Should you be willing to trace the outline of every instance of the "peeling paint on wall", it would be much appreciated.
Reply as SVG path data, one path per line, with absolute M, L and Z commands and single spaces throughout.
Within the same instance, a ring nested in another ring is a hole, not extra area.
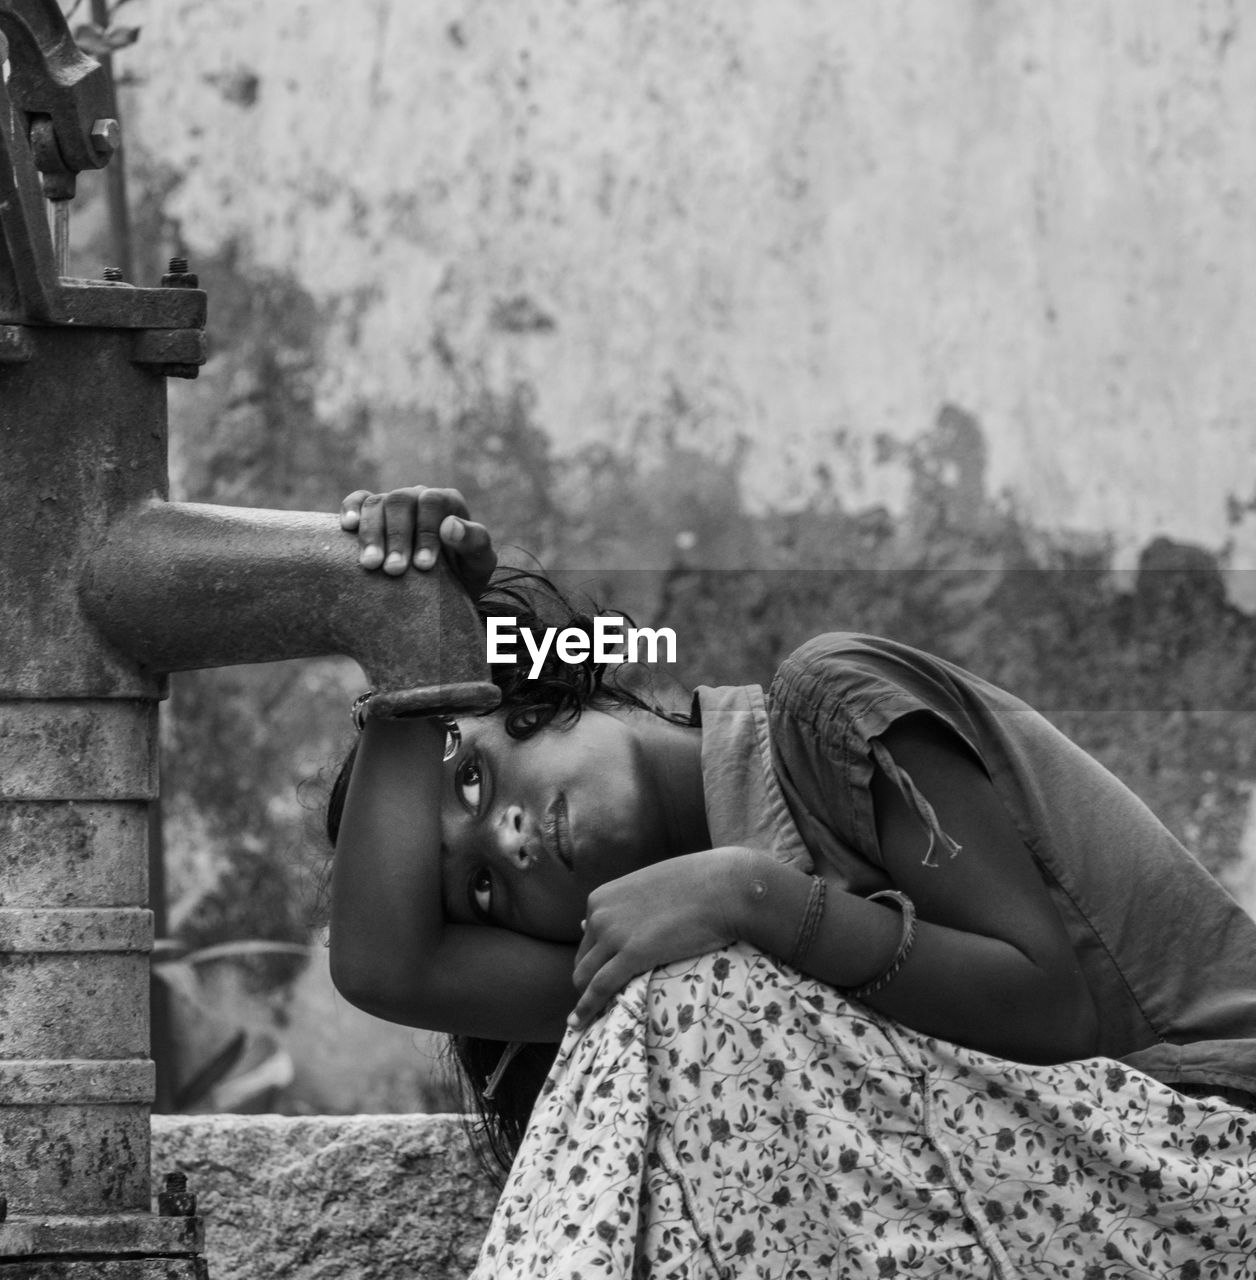
M 833 485 L 847 505 L 904 513 L 912 485 L 906 449 L 944 402 L 962 405 L 984 423 L 989 488 L 1044 532 L 1105 536 L 1125 569 L 1157 534 L 1211 548 L 1235 568 L 1256 568 L 1253 340 L 1256 336 L 1256 256 L 1250 231 L 1256 176 L 1245 124 L 1256 96 L 1256 37 L 1238 17 L 1220 23 L 1209 6 L 1127 0 L 1115 6 L 963 3 L 936 9 L 898 3 L 827 8 L 796 0 L 765 9 L 746 0 L 712 9 L 645 3 L 381 3 L 349 22 L 325 0 L 266 9 L 237 0 L 173 0 L 149 7 L 142 42 L 126 54 L 139 86 L 129 105 L 133 146 L 178 174 L 161 201 L 168 232 L 197 257 L 237 244 L 244 265 L 287 274 L 317 302 L 326 339 L 318 402 L 333 417 L 374 405 L 372 445 L 381 464 L 407 455 L 412 421 L 426 411 L 456 418 L 463 390 L 442 351 L 500 395 L 526 383 L 560 455 L 596 441 L 657 450 L 650 423 L 673 390 L 691 406 L 689 443 L 725 460 L 739 450 L 742 488 L 753 511 L 803 507 Z

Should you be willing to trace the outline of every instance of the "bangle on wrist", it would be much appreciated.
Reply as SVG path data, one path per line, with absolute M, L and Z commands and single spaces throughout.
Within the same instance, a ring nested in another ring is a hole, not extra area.
M 799 967 L 811 945 L 824 912 L 827 889 L 827 882 L 821 876 L 813 876 L 805 908 L 789 959 L 790 966 Z
M 356 697 L 351 705 L 351 716 L 357 730 L 361 733 L 368 718 L 450 718 L 456 715 L 467 715 L 490 711 L 500 703 L 500 690 L 490 682 L 482 681 L 428 686 L 410 689 L 386 690 L 369 689 Z
M 856 988 L 841 988 L 842 994 L 851 998 L 862 999 L 881 990 L 898 974 L 913 947 L 916 935 L 916 914 L 913 902 L 906 894 L 895 890 L 884 890 L 869 895 L 866 901 L 889 900 L 896 904 L 902 916 L 899 944 L 896 951 L 888 966 L 878 975 L 866 983 Z

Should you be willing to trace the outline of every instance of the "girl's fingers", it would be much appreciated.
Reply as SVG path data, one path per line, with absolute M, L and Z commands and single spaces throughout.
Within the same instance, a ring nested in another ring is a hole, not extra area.
M 359 564 L 366 569 L 377 569 L 384 563 L 385 555 L 384 536 L 384 495 L 368 493 L 361 503 L 358 514 L 358 538 L 360 547 Z
M 573 982 L 578 991 L 583 989 L 580 977 L 585 960 L 594 945 L 594 938 L 587 929 L 587 922 L 582 921 L 581 926 L 582 934 L 573 963 Z
M 462 494 L 456 489 L 427 487 L 419 485 L 378 494 L 358 489 L 343 500 L 340 513 L 341 527 L 358 533 L 361 566 L 369 571 L 381 568 L 390 576 L 402 576 L 411 565 L 421 570 L 433 568 L 442 546 L 447 550 L 465 587 L 475 597 L 486 587 L 498 560 L 487 528 L 470 520 L 468 507 Z
M 473 596 L 478 596 L 487 584 L 497 564 L 497 558 L 489 531 L 482 525 L 455 515 L 447 515 L 439 527 L 440 542 L 451 554 L 457 563 L 460 577 Z
M 413 563 L 417 569 L 428 570 L 435 564 L 441 545 L 440 531 L 443 521 L 450 515 L 466 518 L 470 515 L 465 501 L 458 489 L 423 489 L 418 498 L 417 536 L 413 552 Z
M 352 532 L 358 528 L 361 508 L 365 499 L 370 496 L 370 491 L 363 489 L 359 489 L 350 494 L 342 501 L 340 511 L 340 521 L 342 529 Z
M 597 1016 L 612 998 L 617 995 L 635 974 L 631 963 L 622 952 L 613 956 L 604 964 L 599 967 L 585 988 L 568 1019 L 568 1026 L 575 1028 L 584 1028 Z
M 573 983 L 578 992 L 583 993 L 596 976 L 615 956 L 615 950 L 604 942 L 599 942 L 596 936 L 586 932 L 579 946 L 573 968 Z
M 413 554 L 416 531 L 416 509 L 424 491 L 419 487 L 393 490 L 386 494 L 383 500 L 385 549 L 385 556 L 382 562 L 385 573 L 391 576 L 400 576 L 407 571 Z

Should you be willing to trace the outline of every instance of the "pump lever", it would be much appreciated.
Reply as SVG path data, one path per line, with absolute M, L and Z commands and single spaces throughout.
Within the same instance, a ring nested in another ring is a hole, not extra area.
M 56 0 L 0 0 L 0 31 L 8 38 L 10 67 L 8 90 L 15 107 L 24 114 L 36 165 L 43 177 L 44 195 L 51 200 L 69 199 L 74 195 L 76 173 L 104 166 L 117 148 L 119 136 L 111 85 L 103 66 L 78 48 Z

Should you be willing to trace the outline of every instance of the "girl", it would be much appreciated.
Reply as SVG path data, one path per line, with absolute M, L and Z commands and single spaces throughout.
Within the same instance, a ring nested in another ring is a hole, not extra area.
M 538 681 L 506 677 L 502 710 L 454 721 L 368 719 L 333 800 L 332 963 L 336 984 L 355 1004 L 386 1018 L 494 1041 L 567 1043 L 545 1104 L 560 1110 L 534 1129 L 542 1148 L 514 1169 L 527 1183 L 573 1131 L 556 1081 L 566 1079 L 581 1098 L 598 1075 L 620 1121 L 650 1089 L 621 1089 L 593 1059 L 617 1019 L 621 1045 L 641 1030 L 642 1072 L 654 1071 L 678 972 L 706 993 L 688 1004 L 723 1017 L 715 964 L 733 965 L 760 1009 L 804 995 L 829 1033 L 812 1065 L 836 1062 L 857 1015 L 883 1042 L 878 1060 L 937 1064 L 937 1038 L 975 1056 L 943 1071 L 996 1080 L 988 1055 L 1026 1065 L 1120 1059 L 1141 1088 L 1181 1101 L 1165 1084 L 1249 1103 L 1256 1092 L 1256 927 L 1122 784 L 1018 700 L 949 664 L 888 640 L 839 634 L 812 640 L 782 665 L 766 698 L 759 689 L 698 689 L 690 715 L 655 713 L 586 664 L 574 670 L 552 660 Z M 516 588 L 494 597 L 492 541 L 455 491 L 417 488 L 347 497 L 341 524 L 359 534 L 362 567 L 396 575 L 449 556 L 482 608 L 545 625 Z M 692 1183 L 672 1187 L 696 1235 L 671 1251 L 722 1266 L 691 1206 L 704 1200 Z M 812 1022 L 769 1022 L 787 1053 L 764 1061 L 770 1095 Z M 634 976 L 664 967 L 663 976 L 635 982 L 593 1036 L 578 1036 Z M 554 1227 L 529 1218 L 528 1240 L 551 1252 Z M 710 1046 L 689 1045 L 690 1065 L 710 1064 Z M 538 1203 L 528 1184 L 503 1204 Z M 578 1228 L 554 1237 L 601 1247 Z M 766 1032 L 741 1023 L 757 1054 Z M 672 1042 L 667 1057 L 673 1071 L 686 1054 Z M 1078 1082 L 1065 1072 L 1051 1087 L 1066 1090 Z M 972 1217 L 963 1203 L 947 1219 Z M 656 1187 L 648 1203 L 670 1204 Z

